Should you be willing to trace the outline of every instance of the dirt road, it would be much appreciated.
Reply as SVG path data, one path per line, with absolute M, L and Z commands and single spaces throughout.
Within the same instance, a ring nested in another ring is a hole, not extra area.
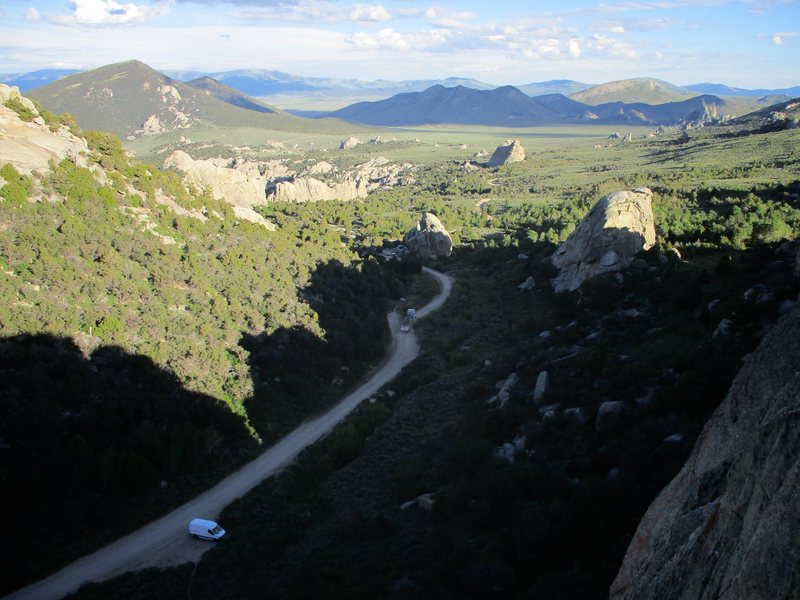
M 43 600 L 60 598 L 75 591 L 84 583 L 112 578 L 124 572 L 151 567 L 162 567 L 197 561 L 203 553 L 212 547 L 210 543 L 191 539 L 187 531 L 189 521 L 194 517 L 216 518 L 223 508 L 293 461 L 301 451 L 321 438 L 363 401 L 376 393 L 419 354 L 419 346 L 414 332 L 399 333 L 400 318 L 395 312 L 388 315 L 392 336 L 392 343 L 386 359 L 372 374 L 366 382 L 325 413 L 301 425 L 254 460 L 233 473 L 213 487 L 165 516 L 126 536 L 92 554 L 78 560 L 52 575 L 13 593 L 6 598 Z M 437 279 L 441 290 L 432 301 L 417 311 L 417 318 L 422 318 L 443 305 L 451 290 L 452 278 L 429 268 L 424 268 L 425 272 Z

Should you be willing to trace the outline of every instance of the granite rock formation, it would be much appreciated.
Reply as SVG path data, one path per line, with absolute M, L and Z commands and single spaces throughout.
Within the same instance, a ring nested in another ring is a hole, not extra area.
M 551 258 L 553 264 L 560 270 L 553 282 L 553 287 L 557 292 L 577 290 L 585 280 L 604 273 L 620 271 L 628 267 L 638 252 L 649 249 L 655 244 L 656 238 L 652 208 L 652 192 L 646 188 L 640 188 L 633 191 L 619 191 L 606 195 L 589 211 L 569 237 L 556 251 Z
M 755 351 L 749 355 L 721 405 L 709 419 L 684 467 L 649 507 L 632 540 L 620 570 L 609 592 L 612 599 L 654 600 L 662 598 L 689 599 L 784 599 L 800 597 L 800 429 L 800 309 L 795 309 L 780 318 Z
M 487 163 L 487 166 L 494 167 L 524 161 L 526 158 L 526 153 L 524 148 L 519 140 L 508 140 L 506 144 L 498 146 Z
M 450 255 L 452 251 L 452 239 L 439 219 L 433 213 L 425 212 L 418 223 L 405 234 L 403 242 L 413 253 L 421 258 L 432 259 Z

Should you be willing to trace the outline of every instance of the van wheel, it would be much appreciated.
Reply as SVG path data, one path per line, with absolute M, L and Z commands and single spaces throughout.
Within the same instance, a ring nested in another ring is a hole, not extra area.
M 198 536 L 195 534 L 191 534 L 191 537 L 196 540 L 197 538 L 198 540 Z

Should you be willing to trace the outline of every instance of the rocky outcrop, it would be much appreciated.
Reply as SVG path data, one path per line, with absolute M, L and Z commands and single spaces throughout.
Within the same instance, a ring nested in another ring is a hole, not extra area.
M 452 239 L 439 219 L 433 213 L 425 212 L 419 222 L 404 235 L 403 242 L 413 253 L 422 258 L 433 259 L 450 255 L 452 251 Z
M 553 281 L 553 288 L 559 292 L 577 290 L 585 280 L 604 273 L 620 271 L 628 267 L 637 253 L 652 247 L 656 239 L 652 209 L 652 192 L 646 188 L 640 188 L 633 191 L 619 191 L 604 196 L 581 221 L 571 235 L 557 250 L 551 258 L 553 265 L 559 269 L 559 273 Z
M 397 186 L 413 183 L 412 165 L 393 163 L 383 157 L 378 157 L 353 167 L 341 173 L 336 173 L 334 167 L 328 163 L 319 163 L 298 174 L 273 178 L 266 183 L 266 198 L 271 201 L 301 202 L 325 200 L 349 200 L 366 197 L 369 191 L 382 188 L 388 189 Z M 324 180 L 317 176 L 322 175 L 327 176 Z
M 487 166 L 494 167 L 524 161 L 526 158 L 526 153 L 524 148 L 519 140 L 508 140 L 506 144 L 498 146 L 487 163 Z
M 339 149 L 342 150 L 347 150 L 362 144 L 360 140 L 353 136 L 350 136 L 340 142 Z
M 365 183 L 361 180 L 346 179 L 329 183 L 312 177 L 298 177 L 290 176 L 270 180 L 266 186 L 266 197 L 268 201 L 300 202 L 330 200 L 351 200 L 357 198 L 363 198 L 367 196 L 367 188 Z
M 800 310 L 795 309 L 781 317 L 753 354 L 749 355 L 721 405 L 709 419 L 684 467 L 651 505 L 639 525 L 610 592 L 611 598 L 645 600 L 663 598 L 732 600 L 742 598 L 763 599 L 800 597 L 800 544 L 800 377 Z
M 44 172 L 49 170 L 49 164 L 51 160 L 57 163 L 66 158 L 81 166 L 87 166 L 84 155 L 89 151 L 85 140 L 74 136 L 64 125 L 53 133 L 41 117 L 31 101 L 20 94 L 18 88 L 0 84 L 0 166 L 9 163 L 20 173 L 30 173 L 34 171 Z M 4 105 L 11 100 L 16 100 L 34 116 L 32 121 L 23 121 L 15 111 Z
M 164 168 L 174 168 L 182 174 L 184 182 L 207 191 L 215 197 L 238 207 L 251 208 L 255 205 L 266 203 L 265 187 L 268 173 L 272 175 L 276 172 L 289 172 L 280 165 L 270 165 L 274 168 L 268 169 L 266 165 L 260 165 L 256 163 L 233 160 L 216 159 L 194 160 L 185 152 L 179 150 L 172 153 L 164 162 Z

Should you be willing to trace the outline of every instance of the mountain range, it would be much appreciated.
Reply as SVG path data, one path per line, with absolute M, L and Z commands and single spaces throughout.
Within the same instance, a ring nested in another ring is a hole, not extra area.
M 462 86 L 479 90 L 486 90 L 502 87 L 471 78 L 451 77 L 442 79 L 397 81 L 383 80 L 366 81 L 355 79 L 308 77 L 274 70 L 245 69 L 225 71 L 207 71 L 165 70 L 164 74 L 177 81 L 186 82 L 203 77 L 209 77 L 250 96 L 259 97 L 282 95 L 288 97 L 304 95 L 323 95 L 329 97 L 359 97 L 363 99 L 383 99 L 400 93 L 419 92 L 436 85 L 447 87 Z M 577 100 L 591 105 L 614 101 L 643 102 L 655 104 L 686 99 L 692 96 L 708 94 L 724 97 L 760 98 L 771 96 L 782 96 L 777 102 L 800 95 L 800 86 L 776 89 L 747 89 L 716 83 L 702 83 L 680 86 L 653 79 L 639 78 L 595 85 L 564 79 L 530 83 L 514 86 L 531 97 L 556 93 L 568 96 L 582 94 Z M 73 69 L 43 69 L 30 72 L 0 74 L 0 83 L 16 86 L 23 92 L 80 72 Z M 621 98 L 613 94 L 625 94 Z
M 518 89 L 510 86 L 488 90 L 475 90 L 460 86 L 453 88 L 434 86 L 425 91 L 397 95 L 382 101 L 357 103 L 327 115 L 363 125 L 398 126 L 432 124 L 461 124 L 514 127 L 525 127 L 551 124 L 596 123 L 644 125 L 666 125 L 705 122 L 721 118 L 726 112 L 726 102 L 718 97 L 707 95 L 697 96 L 681 101 L 652 105 L 643 103 L 607 102 L 596 106 L 580 102 L 560 94 L 550 94 L 531 98 Z
M 479 89 L 458 82 L 481 85 L 473 80 L 451 79 L 419 91 L 399 93 L 383 100 L 355 103 L 332 112 L 290 114 L 253 97 L 239 88 L 262 91 L 253 72 L 242 72 L 223 81 L 204 75 L 183 83 L 134 60 L 73 74 L 27 92 L 54 113 L 73 113 L 83 128 L 107 130 L 126 138 L 151 135 L 201 124 L 219 127 L 249 127 L 278 130 L 352 133 L 353 124 L 375 126 L 404 126 L 438 124 L 455 124 L 516 127 L 569 124 L 645 125 L 650 126 L 707 123 L 742 114 L 789 99 L 785 96 L 751 97 L 723 97 L 693 92 L 655 79 L 635 79 L 618 81 L 582 89 L 570 96 L 557 92 L 533 96 L 514 86 Z M 584 84 L 562 80 L 524 86 L 528 92 L 580 87 Z M 347 80 L 349 85 L 358 86 L 358 80 Z

